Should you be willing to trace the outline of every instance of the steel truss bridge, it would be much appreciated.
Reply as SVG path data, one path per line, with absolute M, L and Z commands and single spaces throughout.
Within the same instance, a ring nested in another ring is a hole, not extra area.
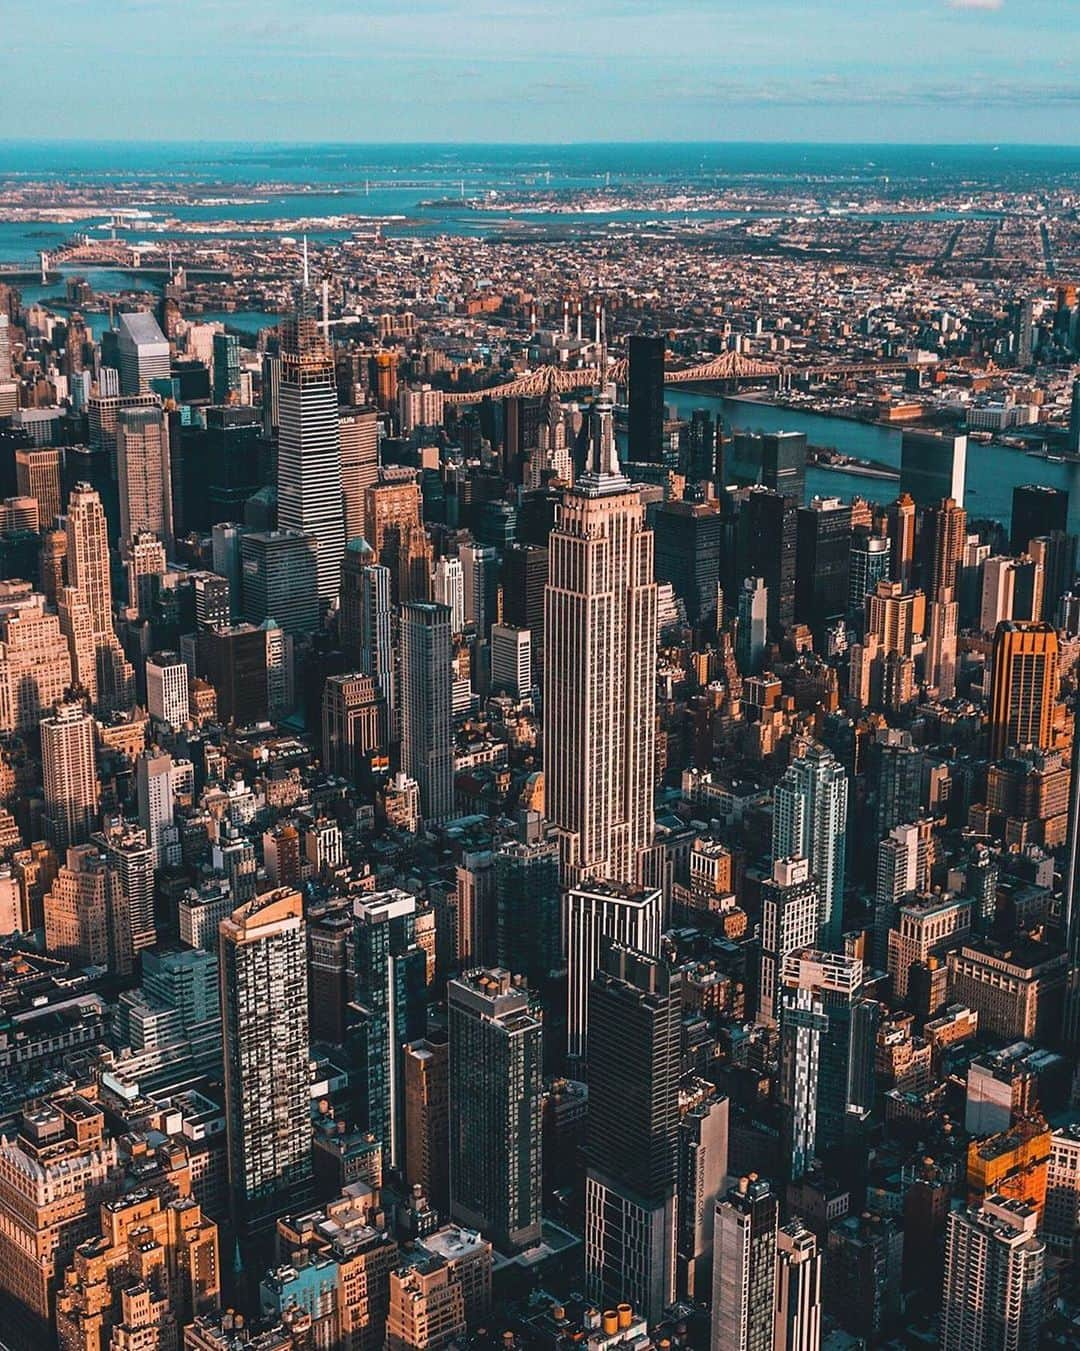
M 796 378 L 835 379 L 903 372 L 912 368 L 909 362 L 895 361 L 809 366 L 786 365 L 748 357 L 736 352 L 726 352 L 707 362 L 687 367 L 665 369 L 664 385 L 774 381 L 783 388 Z M 445 403 L 452 405 L 465 405 L 480 402 L 485 398 L 558 396 L 606 384 L 624 386 L 628 383 L 629 363 L 626 357 L 608 363 L 604 372 L 598 364 L 571 369 L 546 365 L 499 384 L 475 390 L 450 392 L 445 395 Z

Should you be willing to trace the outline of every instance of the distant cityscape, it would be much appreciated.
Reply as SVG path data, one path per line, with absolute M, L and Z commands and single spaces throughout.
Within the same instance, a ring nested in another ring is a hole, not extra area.
M 42 1351 L 855 1351 L 859 1348 L 1032 1351 L 1080 1340 L 1080 559 L 1080 152 L 898 147 L 71 147 L 71 154 L 0 144 L 0 1348 Z

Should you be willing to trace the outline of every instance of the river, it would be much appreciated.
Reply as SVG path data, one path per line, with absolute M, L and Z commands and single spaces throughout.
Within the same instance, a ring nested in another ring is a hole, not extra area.
M 704 407 L 722 415 L 726 429 L 805 432 L 810 445 L 833 448 L 845 454 L 900 467 L 901 429 L 783 408 L 746 399 L 704 395 L 690 391 L 670 390 L 665 395 L 666 404 L 682 416 L 688 416 L 692 409 Z M 1080 519 L 1080 465 L 1049 462 L 1009 447 L 968 442 L 965 506 L 970 517 L 1009 523 L 1013 487 L 1034 483 L 1070 490 L 1070 528 L 1078 529 Z M 838 496 L 847 500 L 857 496 L 880 502 L 893 501 L 898 491 L 897 482 L 812 466 L 807 470 L 807 496 Z

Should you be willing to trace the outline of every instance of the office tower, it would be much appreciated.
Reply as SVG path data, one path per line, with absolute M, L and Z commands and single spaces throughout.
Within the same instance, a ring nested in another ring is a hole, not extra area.
M 790 499 L 792 512 L 805 505 L 806 441 L 805 433 L 788 432 L 766 433 L 740 432 L 732 438 L 725 467 L 725 476 L 729 482 L 744 485 L 761 485 Z
M 447 606 L 451 612 L 451 630 L 454 635 L 462 633 L 465 625 L 465 608 L 464 579 L 461 561 L 458 557 L 443 555 L 436 563 L 432 583 L 432 598 L 437 603 Z
M 1062 925 L 1065 931 L 1068 967 L 1064 1023 L 1062 1041 L 1066 1048 L 1075 1051 L 1080 1047 L 1080 730 L 1074 718 L 1072 750 L 1070 764 L 1070 790 L 1062 896 Z
M 909 591 L 913 576 L 916 527 L 916 502 L 909 492 L 902 492 L 889 510 L 890 573 L 892 580 L 899 583 L 903 591 Z
M 322 742 L 323 766 L 327 773 L 343 776 L 354 784 L 363 783 L 371 773 L 373 760 L 385 755 L 389 740 L 385 700 L 382 696 L 373 677 L 359 672 L 327 677 L 322 700 Z
M 1078 541 L 1076 536 L 1058 530 L 1031 538 L 1028 547 L 1031 561 L 1041 572 L 1041 607 L 1036 596 L 1032 594 L 1030 616 L 1057 621 L 1060 627 L 1059 615 L 1062 598 L 1071 588 L 1075 577 Z M 1029 566 L 1027 571 L 1031 579 L 1033 593 L 1037 585 L 1040 574 Z M 1013 613 L 1015 618 L 1030 617 L 1024 613 Z M 1024 590 L 1025 602 L 1027 597 L 1027 586 Z
M 865 628 L 867 636 L 877 636 L 883 655 L 895 653 L 906 658 L 911 656 L 915 635 L 921 631 L 925 621 L 925 595 L 921 592 L 905 592 L 900 582 L 880 580 L 875 591 L 867 594 Z
M 674 500 L 662 504 L 657 510 L 653 520 L 655 540 L 655 577 L 658 582 L 671 582 L 677 597 L 685 603 L 687 622 L 692 625 L 715 623 L 717 585 L 720 574 L 725 520 L 716 504 Z
M 143 530 L 155 533 L 171 554 L 173 545 L 173 514 L 172 481 L 168 423 L 160 408 L 122 408 L 117 415 L 117 453 L 121 522 L 121 547 L 124 551 L 134 536 Z
M 65 860 L 43 901 L 45 948 L 50 956 L 66 961 L 78 968 L 93 966 L 120 972 L 130 971 L 130 962 L 125 967 L 118 952 L 108 872 L 105 861 L 96 845 L 84 844 L 67 848 Z
M 772 845 L 773 858 L 806 858 L 819 888 L 819 945 L 830 951 L 840 951 L 841 943 L 846 856 L 848 785 L 846 773 L 831 751 L 813 741 L 801 745 L 802 754 L 793 759 L 774 790 Z
M 663 896 L 659 889 L 635 888 L 624 883 L 586 882 L 568 889 L 564 898 L 564 929 L 568 979 L 568 1052 L 572 1061 L 583 1062 L 586 1057 L 588 1032 L 589 992 L 593 977 L 599 968 L 605 940 L 616 942 L 653 957 L 658 957 L 665 918 Z
M 767 643 L 768 601 L 768 591 L 764 580 L 759 577 L 745 577 L 738 594 L 737 628 L 736 633 L 736 657 L 740 671 L 745 675 L 759 674 L 763 666 Z
M 1058 636 L 1050 624 L 1021 621 L 1007 621 L 998 625 L 994 638 L 991 663 L 989 706 L 989 752 L 991 760 L 1001 758 L 1009 747 L 1036 747 L 1049 750 L 1053 736 L 1053 714 L 1058 696 Z
M 55 1344 L 53 1313 L 56 1290 L 63 1285 L 63 1275 L 71 1266 L 74 1250 L 94 1230 L 101 1204 L 118 1195 L 123 1178 L 115 1139 L 106 1132 L 104 1112 L 98 1105 L 75 1093 L 56 1097 L 21 1115 L 17 1129 L 8 1133 L 3 1146 L 5 1165 L 0 1173 L 0 1292 L 3 1296 L 4 1340 L 21 1351 Z
M 985 938 L 971 941 L 948 955 L 948 992 L 950 1001 L 962 1003 L 978 1015 L 980 1034 L 1012 1041 L 1023 1039 L 1044 1045 L 1060 1036 L 1069 958 L 1054 945 L 1030 940 L 1001 944 Z
M 375 554 L 363 539 L 353 539 L 348 544 L 342 568 L 342 586 L 339 628 L 341 644 L 347 658 L 375 680 L 382 695 L 386 701 L 390 728 L 394 729 L 396 704 L 395 657 L 393 642 L 394 613 L 392 599 L 392 577 L 389 569 L 377 563 Z
M 628 338 L 629 380 L 628 459 L 635 464 L 663 460 L 664 387 L 665 344 L 663 337 L 634 334 Z
M 426 383 L 418 385 L 401 385 L 398 390 L 398 413 L 402 436 L 421 428 L 440 428 L 443 421 L 445 395 L 442 390 L 437 389 Z
M 279 529 L 274 531 L 245 533 L 240 540 L 243 578 L 242 615 L 245 622 L 259 624 L 271 618 L 291 637 L 305 639 L 314 634 L 319 625 L 319 542 L 313 533 L 292 529 Z
M 946 498 L 962 506 L 965 498 L 967 434 L 941 434 L 929 431 L 905 430 L 902 436 L 900 486 L 901 502 L 905 494 L 910 496 L 916 507 L 932 507 Z
M 222 626 L 200 628 L 197 637 L 197 666 L 199 675 L 210 683 L 216 692 L 219 720 L 225 724 L 234 723 L 238 726 L 251 726 L 268 718 L 267 659 L 266 631 L 257 626 L 242 624 L 230 627 Z
M 451 1218 L 484 1233 L 500 1253 L 513 1253 L 535 1245 L 541 1237 L 541 1128 L 542 1054 L 540 1021 L 530 1009 L 530 994 L 522 980 L 501 968 L 475 970 L 448 983 L 450 1129 L 449 1133 Z
M 52 715 L 41 720 L 40 727 L 45 806 L 44 825 L 48 838 L 60 849 L 86 841 L 95 823 L 98 807 L 94 727 L 94 718 L 78 703 L 61 703 Z
M 422 498 L 419 484 L 413 476 L 392 478 L 370 485 L 366 491 L 364 536 L 376 555 L 375 561 L 390 570 L 394 605 L 413 599 L 426 600 L 431 571 L 430 544 L 422 524 Z M 422 585 L 416 575 L 426 559 L 427 577 Z
M 167 571 L 167 563 L 164 545 L 156 535 L 149 531 L 140 531 L 127 543 L 125 565 L 128 581 L 128 605 L 139 618 L 150 618 L 154 603 L 160 592 L 162 581 Z
M 957 655 L 958 603 L 952 599 L 943 601 L 930 601 L 928 608 L 925 678 L 928 689 L 935 692 L 940 700 L 952 699 L 955 694 Z
M 92 838 L 105 855 L 114 889 L 114 904 L 119 914 L 114 923 L 126 946 L 126 952 L 118 955 L 120 971 L 131 970 L 138 955 L 155 944 L 157 937 L 154 910 L 154 890 L 157 859 L 144 830 L 126 825 L 114 825 Z
M 15 466 L 17 491 L 20 496 L 31 497 L 37 502 L 40 530 L 44 531 L 51 528 L 61 509 L 60 452 L 55 448 L 33 449 L 20 448 L 15 450 Z
M 9 315 L 5 312 L 0 315 L 0 381 L 8 382 L 12 375 L 11 348 L 11 336 Z
M 1013 487 L 1009 545 L 1009 552 L 1014 555 L 1026 553 L 1031 540 L 1037 536 L 1046 535 L 1054 531 L 1067 531 L 1068 525 L 1069 491 L 1040 484 L 1026 484 Z M 1074 402 L 1080 409 L 1080 395 L 1074 380 Z
M 146 834 L 159 868 L 179 861 L 179 846 L 174 836 L 173 825 L 176 799 L 193 786 L 192 768 L 189 761 L 175 760 L 168 754 L 146 750 L 136 760 L 136 784 L 140 825 Z
M 941 959 L 947 952 L 958 948 L 970 937 L 972 901 L 945 893 L 922 899 L 911 899 L 900 905 L 894 926 L 888 936 L 887 970 L 892 979 L 894 996 L 901 1001 L 908 999 L 911 970 L 915 963 L 929 964 L 931 958 Z
M 55 528 L 42 531 L 40 550 L 39 584 L 50 606 L 55 610 L 64 582 L 64 572 L 66 552 L 66 535 L 63 529 Z
M 585 1273 L 587 1294 L 606 1308 L 627 1300 L 653 1325 L 674 1296 L 675 1196 L 675 1140 L 678 1121 L 679 1040 L 682 975 L 647 955 L 619 943 L 607 943 L 589 990 L 589 1109 L 586 1138 Z
M 1013 346 L 1017 368 L 1026 369 L 1033 365 L 1034 343 L 1034 300 L 1030 297 L 1023 297 L 1011 306 L 1013 329 Z
M 231 404 L 221 407 L 209 407 L 203 410 L 204 426 L 183 428 L 172 440 L 175 479 L 178 441 L 181 449 L 184 496 L 184 519 L 187 529 L 208 530 L 219 522 L 234 522 L 243 519 L 247 502 L 263 485 L 260 438 L 262 430 L 256 410 L 249 406 Z M 214 568 L 222 572 L 222 566 L 215 555 Z
M 353 909 L 353 1002 L 348 1009 L 352 1024 L 346 1036 L 355 1069 L 358 1122 L 381 1140 L 384 1164 L 390 1168 L 401 1168 L 405 1160 L 403 1066 L 402 1047 L 424 1035 L 426 1018 L 426 955 L 416 940 L 416 898 L 404 891 L 392 890 L 355 898 Z
M 544 724 L 546 813 L 559 832 L 566 880 L 572 884 L 590 875 L 635 882 L 642 853 L 652 843 L 655 766 L 654 693 L 658 631 L 651 531 L 647 529 L 641 496 L 621 474 L 615 449 L 612 402 L 604 396 L 593 404 L 590 466 L 563 498 L 549 542 L 549 575 L 545 603 L 545 691 Z
M 878 843 L 873 926 L 871 940 L 871 961 L 876 970 L 885 970 L 888 959 L 890 934 L 898 922 L 901 905 L 929 882 L 926 853 L 926 842 L 918 824 L 897 824 L 891 828 L 887 837 Z
M 45 597 L 32 591 L 27 583 L 0 583 L 0 732 L 14 732 L 22 737 L 36 729 L 40 718 L 62 700 L 71 683 L 72 675 L 70 653 L 57 616 L 45 610 Z
M 508 547 L 503 554 L 503 621 L 520 628 L 528 628 L 532 634 L 534 650 L 534 660 L 538 668 L 543 647 L 545 596 L 548 568 L 548 550 L 536 545 L 519 543 Z M 541 672 L 537 669 L 536 674 L 538 679 Z
M 422 1038 L 405 1045 L 403 1062 L 405 1159 L 404 1174 L 407 1186 L 420 1188 L 435 1210 L 445 1215 L 449 1209 L 449 1044 Z
M 345 545 L 339 424 L 334 367 L 328 341 L 317 323 L 314 295 L 309 285 L 305 258 L 305 276 L 297 290 L 295 312 L 282 323 L 278 453 L 278 528 L 316 536 L 317 594 L 320 604 L 326 606 L 338 594 Z
M 792 953 L 812 946 L 817 942 L 820 908 L 819 889 L 816 879 L 810 876 L 810 862 L 805 858 L 778 858 L 774 861 L 772 876 L 761 886 L 761 960 L 758 1020 L 774 1027 L 778 1025 L 780 976 L 786 959 Z
M 1074 1252 L 1077 1234 L 1080 1229 L 1080 1126 L 1073 1122 L 1057 1128 L 1052 1135 L 1050 1164 L 1048 1171 L 1046 1205 L 1043 1220 L 1043 1234 L 1047 1245 L 1057 1253 L 1068 1257 Z
M 554 842 L 543 838 L 538 827 L 535 831 L 522 830 L 523 838 L 502 844 L 494 854 L 496 921 L 496 952 L 499 965 L 524 975 L 530 987 L 542 989 L 561 964 L 559 869 L 558 847 Z
M 174 730 L 180 730 L 189 720 L 189 674 L 187 666 L 177 652 L 160 651 L 150 654 L 146 663 L 147 707 L 150 717 L 156 721 Z
M 839 498 L 814 497 L 808 505 L 797 510 L 797 537 L 795 603 L 795 616 L 818 634 L 828 619 L 845 614 L 848 606 L 852 522 L 850 505 L 842 504 Z
M 692 411 L 688 428 L 687 445 L 687 475 L 691 482 L 701 483 L 707 481 L 722 483 L 721 464 L 722 431 L 707 408 L 699 408 Z
M 264 831 L 262 839 L 265 870 L 272 886 L 298 885 L 301 879 L 301 851 L 299 831 L 296 826 L 288 822 L 280 822 L 271 829 Z
M 214 332 L 212 340 L 213 381 L 212 387 L 214 404 L 221 405 L 229 404 L 231 395 L 239 395 L 241 379 L 241 356 L 240 341 L 237 335 L 224 332 Z
M 491 689 L 493 693 L 506 692 L 517 698 L 525 698 L 533 688 L 531 635 L 528 630 L 505 624 L 494 624 L 491 630 Z
M 797 545 L 797 513 L 796 499 L 762 486 L 753 486 L 739 496 L 736 526 L 735 577 L 761 576 L 768 591 L 768 622 L 772 632 L 782 632 L 794 624 Z
M 169 343 L 152 314 L 146 310 L 120 314 L 116 332 L 120 374 L 120 393 L 125 396 L 142 394 L 150 390 L 150 381 L 159 379 L 168 380 L 170 376 L 170 352 Z
M 923 528 L 928 559 L 925 591 L 930 601 L 953 598 L 957 589 L 959 569 L 966 540 L 967 512 L 953 500 L 945 499 L 926 510 Z
M 310 1108 L 311 1080 L 308 1029 L 307 950 L 301 895 L 288 887 L 265 893 L 235 909 L 220 925 L 220 961 L 225 1063 L 225 1095 L 229 1186 L 233 1220 L 240 1233 L 265 1229 L 287 1208 L 302 1205 L 310 1194 L 312 1173 Z
M 815 1236 L 799 1218 L 793 1218 L 777 1228 L 776 1294 L 773 1345 L 776 1351 L 818 1351 L 821 1339 L 822 1256 Z
M 940 1344 L 942 1351 L 973 1351 L 986 1347 L 1006 1347 L 1020 1351 L 1034 1351 L 1039 1344 L 1045 1312 L 1045 1245 L 1038 1233 L 1038 1211 L 1024 1202 L 991 1195 L 981 1205 L 951 1212 L 948 1218 L 941 1313 Z
M 280 390 L 281 360 L 279 355 L 267 353 L 262 357 L 261 378 L 262 435 L 268 440 L 276 437 L 279 429 L 280 413 Z
M 814 1159 L 842 1144 L 848 1112 L 865 1113 L 872 1107 L 874 1088 L 874 1045 L 879 1005 L 863 997 L 863 965 L 860 959 L 809 949 L 788 955 L 781 971 L 780 1010 L 781 1039 L 779 1089 L 782 1126 L 782 1148 L 791 1180 L 803 1177 Z
M 774 1344 L 774 1305 L 777 1252 L 778 1202 L 768 1182 L 752 1174 L 742 1178 L 717 1205 L 714 1223 L 711 1351 L 772 1351 Z
M 687 1107 L 680 1116 L 676 1140 L 677 1180 L 676 1187 L 678 1224 L 676 1241 L 677 1285 L 680 1298 L 702 1301 L 711 1298 L 714 1248 L 714 1225 L 716 1204 L 726 1180 L 729 1158 L 729 1102 L 726 1097 L 706 1096 L 703 1101 Z
M 102 711 L 128 710 L 134 701 L 134 674 L 120 647 L 113 625 L 107 523 L 99 495 L 85 483 L 78 483 L 70 493 L 66 518 L 68 585 L 64 590 L 60 606 L 61 625 L 68 639 L 74 678 Z
M 445 606 L 423 601 L 403 606 L 401 614 L 401 676 L 402 770 L 419 784 L 423 817 L 432 823 L 450 818 L 454 808 L 454 776 L 451 707 L 451 655 L 450 610 Z
M 201 628 L 226 628 L 230 626 L 232 605 L 230 584 L 226 577 L 210 572 L 198 571 L 189 574 L 194 592 L 196 624 Z M 235 598 L 238 610 L 240 599 L 238 593 Z
M 376 410 L 367 408 L 349 408 L 339 410 L 339 431 L 341 462 L 341 470 L 346 542 L 364 535 L 366 524 L 366 490 L 378 482 L 378 415 Z
M 245 527 L 237 522 L 222 518 L 213 525 L 211 533 L 212 554 L 211 559 L 214 570 L 213 574 L 198 574 L 204 576 L 217 575 L 227 580 L 230 602 L 238 611 L 242 592 L 243 570 L 242 566 L 241 543 L 245 533 Z M 224 622 L 231 622 L 233 612 L 231 607 Z
M 865 1345 L 877 1345 L 886 1339 L 901 1314 L 901 1285 L 905 1234 L 902 1225 L 892 1216 L 873 1213 L 846 1216 L 830 1225 L 827 1232 L 828 1251 L 825 1259 L 826 1279 L 826 1307 L 847 1333 L 864 1341 Z
M 459 547 L 459 558 L 462 571 L 462 583 L 465 621 L 475 629 L 478 635 L 484 638 L 489 636 L 492 624 L 498 619 L 498 591 L 499 569 L 497 551 L 492 547 L 467 541 Z

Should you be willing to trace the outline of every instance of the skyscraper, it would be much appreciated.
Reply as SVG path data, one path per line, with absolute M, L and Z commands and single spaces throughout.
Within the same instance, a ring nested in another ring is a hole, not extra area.
M 213 367 L 213 397 L 215 405 L 223 405 L 229 402 L 231 395 L 240 393 L 241 353 L 239 336 L 225 332 L 216 332 L 213 336 L 212 345 Z
M 74 678 L 89 694 L 93 702 L 104 711 L 129 710 L 134 698 L 134 674 L 120 647 L 113 625 L 107 522 L 99 494 L 83 482 L 78 484 L 70 492 L 66 519 L 68 586 L 63 589 L 60 605 L 61 625 L 68 639 Z
M 503 968 L 473 971 L 451 981 L 447 988 L 450 1058 L 449 1080 L 450 1108 L 449 1122 L 451 1215 L 457 1222 L 481 1230 L 499 1252 L 517 1252 L 540 1241 L 541 1179 L 541 1023 L 530 1007 L 530 996 L 522 978 L 514 978 Z
M 799 508 L 797 514 L 797 543 L 795 597 L 795 613 L 798 620 L 809 625 L 815 634 L 819 633 L 827 620 L 844 614 L 848 606 L 851 541 L 851 507 L 836 498 L 814 497 L 808 506 Z
M 1057 633 L 1050 624 L 1021 621 L 1005 621 L 998 625 L 994 638 L 990 671 L 989 752 L 991 760 L 1000 758 L 1009 747 L 1035 747 L 1048 750 L 1052 743 L 1052 719 L 1058 696 L 1058 669 L 1059 647 Z
M 626 1299 L 654 1325 L 674 1296 L 675 1216 L 675 1138 L 677 1126 L 682 975 L 650 957 L 621 944 L 608 943 L 589 991 L 589 1111 L 586 1142 L 585 1263 L 587 1293 L 606 1308 Z
M 711 1351 L 774 1351 L 774 1292 L 777 1252 L 778 1202 L 767 1181 L 753 1175 L 743 1177 L 717 1205 L 715 1218 L 711 1328 Z
M 664 370 L 665 344 L 662 336 L 631 334 L 628 340 L 629 370 L 628 460 L 637 463 L 662 460 L 664 409 Z
M 339 619 L 339 634 L 343 650 L 349 661 L 374 678 L 387 704 L 390 729 L 395 729 L 396 690 L 395 655 L 393 645 L 394 618 L 391 571 L 378 563 L 375 553 L 363 538 L 354 538 L 348 543 L 342 567 L 342 586 Z
M 77 703 L 59 704 L 54 715 L 42 719 L 40 727 L 45 804 L 45 825 L 49 839 L 60 849 L 86 841 L 95 824 L 98 807 L 94 726 L 94 719 Z
M 153 315 L 149 311 L 126 312 L 119 316 L 116 341 L 119 357 L 120 379 L 120 393 L 125 396 L 147 393 L 151 380 L 170 378 L 170 354 L 169 343 Z
M 615 449 L 612 404 L 606 394 L 593 405 L 590 467 L 563 497 L 549 543 L 549 573 L 545 606 L 545 789 L 547 814 L 560 832 L 565 879 L 572 883 L 591 875 L 636 882 L 641 854 L 652 843 L 655 766 L 654 701 L 657 634 L 656 585 L 653 579 L 652 542 L 641 498 L 621 473 Z
M 61 493 L 59 451 L 53 448 L 34 449 L 20 448 L 15 451 L 16 485 L 20 496 L 34 497 L 38 505 L 38 518 L 41 531 L 51 529 L 56 517 L 61 511 Z
M 181 729 L 189 720 L 189 672 L 186 664 L 177 652 L 159 651 L 151 654 L 146 661 L 147 708 L 151 718 L 175 731 Z
M 941 1351 L 977 1351 L 990 1347 L 1008 1348 L 1012 1351 L 1034 1351 L 1039 1344 L 1045 1310 L 1045 1245 L 1038 1233 L 1038 1209 L 1024 1201 L 991 1195 L 980 1206 L 951 1211 L 947 1225 L 940 1335 Z
M 848 784 L 845 771 L 831 751 L 813 741 L 801 745 L 802 754 L 793 759 L 774 790 L 772 848 L 773 858 L 805 858 L 819 886 L 819 945 L 831 951 L 839 951 L 841 943 L 846 855 Z
M 422 815 L 427 821 L 440 822 L 451 816 L 454 808 L 454 777 L 451 694 L 452 690 L 450 612 L 446 606 L 428 602 L 406 604 L 401 611 L 401 666 L 402 770 L 420 785 Z
M 340 409 L 339 416 L 342 490 L 343 494 L 346 542 L 365 534 L 366 490 L 378 481 L 378 415 L 376 410 L 367 408 Z
M 385 754 L 389 740 L 385 702 L 373 677 L 357 672 L 327 677 L 322 702 L 322 733 L 323 765 L 328 773 L 345 777 L 355 784 L 363 782 L 372 769 L 372 760 Z
M 587 1054 L 589 995 L 592 979 L 599 968 L 605 941 L 614 941 L 652 957 L 658 957 L 664 924 L 664 905 L 662 892 L 658 889 L 632 887 L 624 883 L 587 882 L 568 890 L 564 897 L 564 932 L 568 977 L 568 1053 L 572 1062 L 582 1062 Z
M 121 517 L 121 548 L 126 549 L 135 535 L 143 530 L 153 532 L 164 544 L 167 552 L 171 554 L 173 545 L 173 515 L 172 480 L 168 424 L 162 410 L 153 408 L 126 408 L 119 411 L 117 419 L 117 461 Z
M 788 955 L 781 973 L 780 1014 L 781 1046 L 779 1088 L 782 1123 L 782 1145 L 790 1178 L 797 1179 L 806 1172 L 814 1158 L 842 1144 L 848 1111 L 868 1112 L 874 1096 L 873 1057 L 878 1005 L 863 998 L 863 964 L 856 958 L 807 949 Z
M 247 622 L 259 624 L 271 617 L 290 637 L 307 638 L 318 629 L 319 607 L 319 542 L 314 534 L 292 529 L 279 529 L 273 531 L 245 533 L 240 540 L 243 581 L 242 617 Z
M 777 1026 L 779 1011 L 779 983 L 785 959 L 792 953 L 814 945 L 817 940 L 820 907 L 818 883 L 810 874 L 809 860 L 803 858 L 779 858 L 774 861 L 772 877 L 761 884 L 761 951 L 759 1019 L 772 1026 Z
M 1067 490 L 1040 484 L 1024 484 L 1013 487 L 1009 543 L 1009 552 L 1014 555 L 1026 553 L 1032 539 L 1056 531 L 1065 531 L 1068 527 L 1068 512 L 1070 495 Z M 1080 421 L 1080 376 L 1074 384 L 1073 400 Z
M 303 1204 L 311 1196 L 312 1162 L 310 1053 L 308 1037 L 307 947 L 301 895 L 288 887 L 264 893 L 234 910 L 220 925 L 220 963 L 225 1059 L 225 1088 L 229 1186 L 234 1221 L 241 1233 L 262 1230 L 272 1225 L 280 1213 Z
M 376 555 L 375 561 L 390 570 L 393 597 L 395 605 L 413 599 L 426 600 L 431 574 L 430 543 L 422 524 L 422 500 L 419 485 L 414 475 L 397 471 L 395 476 L 371 485 L 366 490 L 364 535 Z M 417 587 L 415 575 L 424 565 L 428 575 L 424 587 Z
M 433 576 L 432 597 L 435 602 L 449 607 L 451 614 L 451 630 L 453 634 L 459 634 L 464 630 L 465 616 L 464 580 L 461 561 L 458 557 L 443 555 L 437 561 Z
M 675 593 L 685 603 L 687 621 L 692 625 L 714 621 L 723 544 L 724 520 L 716 504 L 675 500 L 662 504 L 654 518 L 655 546 L 655 573 L 657 581 L 672 582 Z
M 879 580 L 888 576 L 890 570 L 891 552 L 891 541 L 886 537 L 870 533 L 864 528 L 854 531 L 849 551 L 849 571 L 847 607 L 849 615 L 860 615 L 864 613 L 866 595 L 875 590 Z
M 941 434 L 929 431 L 905 430 L 902 437 L 900 485 L 901 503 L 905 494 L 910 496 L 916 507 L 930 507 L 947 498 L 962 506 L 965 499 L 967 434 Z M 901 558 L 897 556 L 897 563 L 902 564 Z
M 297 290 L 295 311 L 282 325 L 278 454 L 278 527 L 313 535 L 317 542 L 317 594 L 321 605 L 327 605 L 338 594 L 345 540 L 339 421 L 334 364 L 327 337 L 322 333 L 316 318 L 314 295 L 309 284 L 305 256 L 304 278 Z
M 405 1160 L 403 1067 L 402 1046 L 424 1035 L 426 1018 L 426 955 L 416 940 L 416 898 L 402 890 L 394 890 L 357 897 L 353 906 L 354 999 L 348 1010 L 351 1025 L 346 1040 L 352 1051 L 357 1119 L 382 1142 L 383 1158 L 386 1167 L 401 1168 Z
M 821 1339 L 822 1258 L 815 1236 L 799 1218 L 793 1218 L 777 1229 L 777 1255 L 774 1333 L 774 1351 L 818 1351 Z

